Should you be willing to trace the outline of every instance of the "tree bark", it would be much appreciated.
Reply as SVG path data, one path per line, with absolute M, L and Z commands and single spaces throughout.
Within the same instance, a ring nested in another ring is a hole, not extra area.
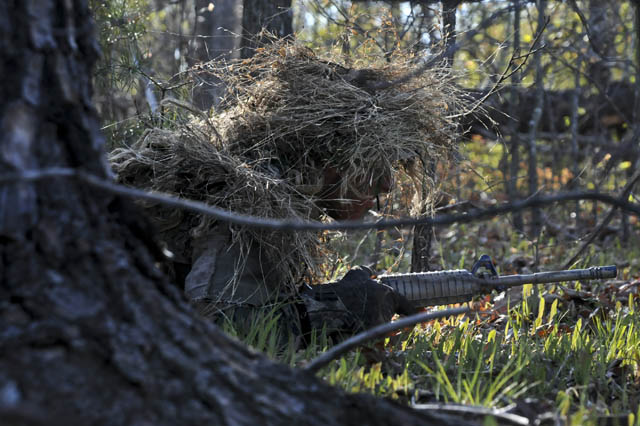
M 0 173 L 6 177 L 0 180 L 0 403 L 2 424 L 48 424 L 170 425 L 207 424 L 418 424 L 443 423 L 438 417 L 366 395 L 348 395 L 303 372 L 269 361 L 221 333 L 216 327 L 196 317 L 180 293 L 156 268 L 148 228 L 129 204 L 114 195 L 92 189 L 72 179 L 58 178 L 31 182 L 6 180 L 7 174 L 48 167 L 75 168 L 108 180 L 110 172 L 105 160 L 104 143 L 91 99 L 91 66 L 97 54 L 91 19 L 85 0 L 57 0 L 23 1 L 11 0 L 0 3 L 0 72 L 4 79 L 0 87 Z

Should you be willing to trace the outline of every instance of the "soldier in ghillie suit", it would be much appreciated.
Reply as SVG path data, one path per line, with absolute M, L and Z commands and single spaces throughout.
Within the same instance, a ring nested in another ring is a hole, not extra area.
M 192 117 L 170 130 L 150 129 L 134 147 L 114 150 L 110 159 L 121 183 L 198 200 L 233 212 L 269 218 L 297 218 L 307 220 L 357 219 L 363 217 L 379 194 L 389 191 L 396 173 L 404 173 L 424 187 L 435 160 L 447 160 L 452 150 L 457 128 L 449 117 L 457 97 L 448 77 L 440 70 L 424 72 L 405 82 L 386 84 L 414 69 L 408 59 L 356 71 L 318 57 L 308 49 L 294 43 L 280 42 L 258 51 L 253 58 L 229 65 L 210 63 L 199 70 L 215 74 L 229 89 L 219 109 L 204 117 Z M 280 232 L 230 225 L 211 218 L 151 204 L 144 204 L 173 260 L 176 282 L 183 283 L 186 295 L 207 313 L 227 315 L 280 304 L 287 318 L 314 328 L 326 327 L 331 331 L 352 333 L 388 320 L 395 313 L 408 314 L 414 311 L 410 303 L 387 287 L 372 281 L 364 270 L 354 269 L 337 284 L 308 286 L 323 281 L 324 249 L 320 234 L 312 232 Z

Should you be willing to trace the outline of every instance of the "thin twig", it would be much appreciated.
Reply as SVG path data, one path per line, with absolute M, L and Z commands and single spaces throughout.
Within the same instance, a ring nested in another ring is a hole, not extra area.
M 505 68 L 496 82 L 489 91 L 476 101 L 474 103 L 471 107 L 467 108 L 461 113 L 450 116 L 448 118 L 459 118 L 467 116 L 476 111 L 487 99 L 500 90 L 501 84 L 519 71 L 526 63 L 528 59 L 531 55 L 536 54 L 546 47 L 544 45 L 537 48 L 535 48 L 551 18 L 547 17 L 541 29 L 537 34 L 526 54 L 522 55 L 516 55 L 514 51 Z M 513 64 L 517 59 L 525 59 L 510 72 L 509 71 Z
M 474 38 L 481 31 L 493 23 L 495 19 L 508 12 L 512 11 L 515 6 L 511 5 L 503 9 L 500 9 L 484 20 L 475 28 L 469 31 L 464 34 L 464 39 L 459 42 L 453 44 L 443 51 L 433 57 L 424 63 L 419 67 L 413 71 L 402 76 L 394 80 L 386 82 L 384 81 L 367 85 L 367 89 L 378 90 L 382 90 L 397 85 L 405 83 L 418 76 L 437 65 L 446 57 L 450 57 L 465 44 Z
M 409 316 L 396 321 L 383 324 L 362 332 L 342 342 L 315 358 L 303 368 L 305 370 L 314 373 L 345 353 L 361 345 L 366 342 L 383 337 L 390 333 L 416 324 L 450 316 L 455 316 L 465 314 L 472 311 L 469 307 L 464 307 L 425 313 L 421 313 Z
M 614 216 L 619 207 L 613 206 L 607 215 L 591 234 L 583 243 L 581 246 L 570 259 L 565 262 L 564 267 L 565 269 L 570 267 L 584 251 L 595 239 L 600 233 L 605 226 L 607 226 Z M 623 200 L 627 200 L 634 186 L 640 178 L 640 170 L 635 172 L 635 173 L 627 183 L 621 192 L 619 199 Z
M 525 417 L 510 413 L 506 413 L 497 409 L 479 406 L 456 404 L 429 404 L 411 404 L 412 408 L 422 410 L 456 413 L 457 414 L 468 414 L 476 416 L 477 419 L 486 416 L 490 416 L 498 418 L 502 421 L 505 421 L 513 424 L 526 426 L 530 424 L 529 420 Z
M 640 218 L 640 204 L 629 202 L 618 197 L 593 191 L 578 191 L 536 196 L 484 209 L 474 209 L 461 214 L 419 218 L 407 217 L 396 219 L 379 220 L 375 222 L 359 220 L 336 221 L 329 223 L 296 219 L 273 219 L 242 214 L 214 207 L 201 202 L 184 199 L 164 193 L 152 192 L 128 187 L 111 182 L 94 175 L 68 168 L 48 168 L 46 169 L 25 171 L 20 173 L 8 173 L 0 175 L 0 183 L 37 181 L 49 178 L 72 177 L 96 188 L 129 198 L 146 200 L 167 206 L 205 215 L 216 219 L 235 224 L 254 227 L 284 231 L 319 231 L 324 230 L 383 229 L 421 225 L 450 225 L 456 223 L 468 223 L 534 207 L 542 207 L 561 202 L 584 200 L 597 201 L 617 207 Z

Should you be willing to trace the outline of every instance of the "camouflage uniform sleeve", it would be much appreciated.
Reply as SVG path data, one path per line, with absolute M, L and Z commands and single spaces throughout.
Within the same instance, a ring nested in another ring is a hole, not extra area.
M 272 301 L 278 296 L 278 292 L 283 286 L 275 272 L 265 263 L 258 247 L 252 247 L 245 253 L 231 243 L 231 234 L 227 231 L 218 231 L 194 240 L 193 259 L 192 268 L 185 280 L 185 291 L 190 300 L 206 299 L 210 300 L 220 308 L 237 306 L 250 307 L 264 306 Z
M 210 284 L 216 273 L 216 263 L 223 246 L 218 238 L 211 236 L 211 238 L 202 238 L 198 240 L 193 249 L 194 254 L 194 258 L 191 269 L 185 279 L 185 293 L 190 300 L 195 300 L 207 298 L 210 294 Z

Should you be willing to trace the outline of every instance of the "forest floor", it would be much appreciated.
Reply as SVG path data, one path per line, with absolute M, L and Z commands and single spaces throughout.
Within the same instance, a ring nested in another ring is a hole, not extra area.
M 537 422 L 553 424 L 599 424 L 605 421 L 623 424 L 638 424 L 640 417 L 640 284 L 638 269 L 637 240 L 625 246 L 613 239 L 604 247 L 594 244 L 575 267 L 615 264 L 619 265 L 619 278 L 614 280 L 517 287 L 502 295 L 494 294 L 477 301 L 481 306 L 479 313 L 422 324 L 348 354 L 321 370 L 318 375 L 330 383 L 352 392 L 366 392 L 399 400 L 417 407 L 433 409 L 435 404 L 440 404 L 439 409 L 485 416 L 487 424 L 533 424 Z M 230 323 L 224 324 L 226 331 L 254 348 L 281 362 L 300 367 L 332 345 L 323 335 L 315 336 L 310 346 L 303 350 L 297 350 L 293 339 L 283 345 L 282 330 L 274 313 L 256 319 L 252 326 L 241 330 Z M 537 270 L 562 269 L 553 259 L 565 259 L 549 247 L 545 247 L 545 261 Z M 534 259 L 524 254 L 513 254 L 508 261 L 520 265 Z M 443 259 L 450 269 L 469 265 L 461 257 L 458 261 Z M 467 226 L 460 234 L 471 235 Z

